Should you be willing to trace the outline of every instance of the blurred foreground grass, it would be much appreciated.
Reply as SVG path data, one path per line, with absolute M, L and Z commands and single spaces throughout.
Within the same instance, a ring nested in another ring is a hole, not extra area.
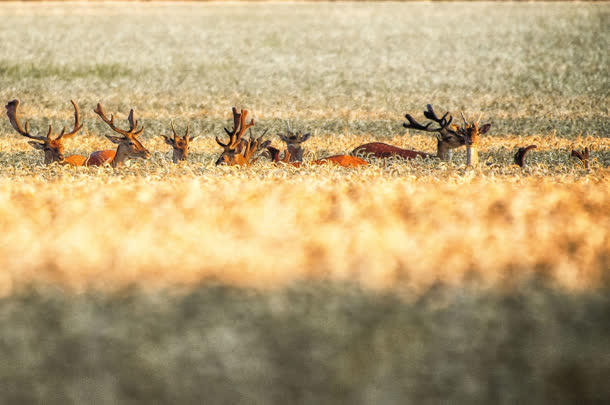
M 492 404 L 601 404 L 610 401 L 610 357 L 608 353 L 608 326 L 610 322 L 610 291 L 608 282 L 587 293 L 568 293 L 541 279 L 534 279 L 508 290 L 485 289 L 474 279 L 460 286 L 436 284 L 419 295 L 372 292 L 348 283 L 303 283 L 279 290 L 262 291 L 208 284 L 184 292 L 128 290 L 109 295 L 90 292 L 78 296 L 51 288 L 28 289 L 0 300 L 0 402 L 8 404 L 125 403 L 388 404 Z

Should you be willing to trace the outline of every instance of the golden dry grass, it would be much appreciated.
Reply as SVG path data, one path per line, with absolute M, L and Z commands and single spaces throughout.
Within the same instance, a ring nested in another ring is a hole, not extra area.
M 512 284 L 534 274 L 546 274 L 569 289 L 596 286 L 610 266 L 610 210 L 608 116 L 608 32 L 602 28 L 609 9 L 604 4 L 350 4 L 213 4 L 209 5 L 117 4 L 39 5 L 1 4 L 0 99 L 7 101 L 18 96 L 33 128 L 70 125 L 70 97 L 79 102 L 89 134 L 80 134 L 66 144 L 66 152 L 83 153 L 111 146 L 100 135 L 108 132 L 90 111 L 98 100 L 122 119 L 131 106 L 148 126 L 143 140 L 154 156 L 123 169 L 42 166 L 42 157 L 14 133 L 5 119 L 0 126 L 0 288 L 4 294 L 33 281 L 46 281 L 81 290 L 91 286 L 114 289 L 131 284 L 143 286 L 188 285 L 209 277 L 245 286 L 270 287 L 304 279 L 352 280 L 371 287 L 424 287 L 438 280 L 458 282 L 474 275 L 490 283 Z M 260 127 L 280 131 L 286 118 L 296 127 L 318 132 L 308 144 L 310 157 L 349 152 L 360 144 L 376 140 L 433 152 L 433 138 L 405 132 L 400 125 L 405 111 L 419 116 L 427 103 L 493 122 L 492 132 L 481 141 L 481 168 L 466 171 L 462 149 L 448 165 L 434 161 L 380 162 L 356 171 L 329 167 L 293 168 L 261 163 L 251 168 L 217 168 L 213 164 L 219 149 L 212 139 L 228 121 L 232 104 L 251 109 Z M 158 134 L 167 133 L 173 117 L 181 127 L 190 119 L 194 133 L 201 133 L 188 164 L 176 168 Z M 587 171 L 568 159 L 571 147 L 593 146 L 591 170 Z M 515 149 L 536 142 L 525 169 L 511 165 Z M 234 32 L 225 29 L 239 20 Z

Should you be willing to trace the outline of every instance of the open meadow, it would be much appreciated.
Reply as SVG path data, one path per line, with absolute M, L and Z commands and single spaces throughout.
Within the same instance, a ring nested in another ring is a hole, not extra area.
M 2 403 L 134 403 L 138 402 L 191 403 L 206 398 L 212 403 L 601 403 L 609 399 L 610 261 L 610 57 L 609 4 L 600 3 L 54 3 L 28 4 L 0 3 L 0 101 L 20 99 L 20 117 L 36 134 L 73 125 L 71 98 L 79 104 L 84 130 L 65 142 L 66 154 L 84 154 L 114 147 L 104 136 L 112 132 L 92 111 L 99 101 L 124 126 L 130 107 L 146 127 L 140 139 L 152 155 L 121 168 L 44 165 L 43 155 L 13 130 L 4 112 L 0 124 L 0 393 Z M 421 120 L 427 103 L 459 122 L 460 114 L 493 126 L 481 139 L 479 166 L 467 169 L 465 148 L 456 149 L 452 160 L 371 160 L 371 165 L 354 169 L 323 165 L 297 168 L 261 160 L 250 167 L 215 166 L 221 150 L 214 139 L 231 126 L 231 107 L 246 108 L 257 122 L 253 131 L 283 148 L 278 136 L 288 119 L 292 128 L 314 133 L 306 145 L 305 160 L 348 153 L 361 144 L 377 141 L 435 154 L 435 136 L 401 127 L 406 112 Z M 187 162 L 176 166 L 160 134 L 171 135 L 171 119 L 181 133 L 188 123 L 196 136 Z M 536 143 L 522 168 L 512 162 L 517 148 Z M 591 149 L 589 168 L 570 158 L 571 149 Z

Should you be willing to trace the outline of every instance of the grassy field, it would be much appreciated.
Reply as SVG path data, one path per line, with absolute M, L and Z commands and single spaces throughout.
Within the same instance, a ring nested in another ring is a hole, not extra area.
M 78 102 L 86 130 L 66 143 L 67 154 L 112 148 L 103 135 L 111 133 L 92 111 L 98 101 L 122 120 L 131 107 L 147 126 L 141 140 L 153 156 L 120 169 L 44 166 L 42 155 L 13 131 L 7 119 L 0 120 L 0 355 L 0 402 L 84 402 L 191 402 L 206 395 L 215 403 L 442 403 L 600 403 L 610 395 L 603 386 L 610 373 L 608 354 L 610 239 L 610 130 L 609 5 L 594 3 L 530 3 L 184 4 L 41 4 L 1 3 L 0 12 L 0 100 L 21 99 L 21 115 L 35 131 L 72 125 L 70 98 Z M 263 162 L 249 168 L 215 167 L 220 150 L 214 139 L 231 120 L 231 105 L 250 110 L 258 131 L 281 132 L 287 119 L 292 127 L 316 133 L 307 144 L 307 160 L 348 151 L 373 140 L 434 153 L 435 139 L 401 127 L 405 112 L 421 118 L 426 104 L 493 124 L 490 133 L 482 138 L 480 167 L 466 170 L 464 149 L 458 150 L 452 162 L 387 160 L 356 170 L 327 167 L 292 168 Z M 193 145 L 189 163 L 176 167 L 159 134 L 169 134 L 171 120 L 201 136 Z M 517 147 L 537 144 L 523 169 L 511 163 Z M 569 158 L 571 148 L 592 148 L 589 170 Z

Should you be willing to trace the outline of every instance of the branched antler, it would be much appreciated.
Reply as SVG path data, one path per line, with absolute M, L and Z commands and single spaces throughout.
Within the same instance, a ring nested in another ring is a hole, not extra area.
M 144 125 L 138 130 L 139 121 L 137 120 L 134 121 L 134 111 L 135 110 L 131 109 L 128 117 L 128 121 L 130 125 L 129 130 L 124 130 L 119 128 L 114 125 L 114 117 L 112 113 L 109 120 L 102 108 L 101 103 L 98 103 L 94 111 L 112 130 L 127 137 L 136 137 L 140 135 L 144 129 Z
M 246 143 L 246 147 L 243 153 L 244 158 L 245 157 L 246 161 L 250 161 L 253 155 L 260 149 L 262 149 L 265 142 L 262 141 L 262 139 L 265 135 L 269 129 L 266 129 L 260 137 L 256 138 L 252 135 L 252 131 L 250 129 L 250 139 Z
M 427 109 L 424 113 L 425 117 L 437 123 L 441 126 L 438 128 L 430 128 L 431 122 L 424 125 L 417 122 L 410 114 L 406 114 L 405 117 L 410 123 L 403 123 L 403 127 L 413 129 L 429 132 L 439 132 L 443 130 L 448 127 L 452 120 L 452 116 L 449 116 L 449 120 L 445 119 L 449 115 L 448 111 L 443 117 L 439 119 L 435 113 L 432 106 L 428 103 Z
M 19 122 L 18 117 L 18 107 L 20 103 L 19 99 L 15 99 L 9 102 L 5 107 L 7 111 L 7 115 L 11 124 L 16 131 L 21 135 L 27 137 L 31 139 L 43 141 L 48 138 L 50 138 L 52 131 L 52 127 L 53 126 L 49 125 L 49 130 L 47 136 L 35 136 L 29 133 L 29 123 L 27 120 L 25 124 L 25 129 L 22 128 Z
M 224 129 L 229 136 L 229 142 L 225 144 L 220 141 L 218 137 L 216 137 L 216 140 L 219 145 L 224 148 L 235 149 L 240 143 L 242 137 L 246 131 L 250 128 L 255 125 L 254 118 L 248 123 L 246 123 L 246 118 L 249 111 L 242 109 L 240 114 L 234 106 L 232 109 L 234 121 L 234 126 L 233 130 Z
M 74 122 L 75 120 L 74 126 L 72 131 L 68 133 L 65 133 L 65 126 L 62 130 L 60 134 L 56 139 L 67 139 L 71 137 L 80 131 L 83 127 L 83 126 L 80 122 L 79 115 L 79 111 L 77 106 L 73 99 L 71 102 L 73 104 L 74 110 Z
M 521 167 L 524 167 L 525 163 L 524 159 L 527 152 L 533 149 L 537 148 L 537 145 L 530 145 L 528 146 L 519 148 L 514 157 L 514 162 Z
M 431 104 L 427 104 L 427 109 L 428 110 L 424 111 L 424 116 L 429 119 L 438 123 L 441 127 L 441 129 L 445 128 L 450 124 L 452 120 L 452 116 L 449 116 L 448 122 L 446 118 L 449 114 L 449 112 L 446 112 L 443 116 L 443 117 L 439 119 L 435 113 Z
M 20 102 L 17 98 L 8 103 L 5 107 L 7 110 L 7 115 L 12 126 L 19 134 L 28 138 L 41 141 L 51 140 L 52 130 L 52 125 L 49 125 L 47 136 L 36 136 L 31 134 L 29 130 L 29 123 L 27 120 L 25 124 L 25 129 L 20 125 L 18 115 L 18 109 Z M 59 136 L 54 140 L 66 139 L 74 135 L 80 131 L 83 126 L 80 122 L 78 108 L 74 100 L 70 100 L 74 107 L 74 119 L 75 121 L 73 130 L 69 133 L 65 133 L 65 126 L 62 130 Z

